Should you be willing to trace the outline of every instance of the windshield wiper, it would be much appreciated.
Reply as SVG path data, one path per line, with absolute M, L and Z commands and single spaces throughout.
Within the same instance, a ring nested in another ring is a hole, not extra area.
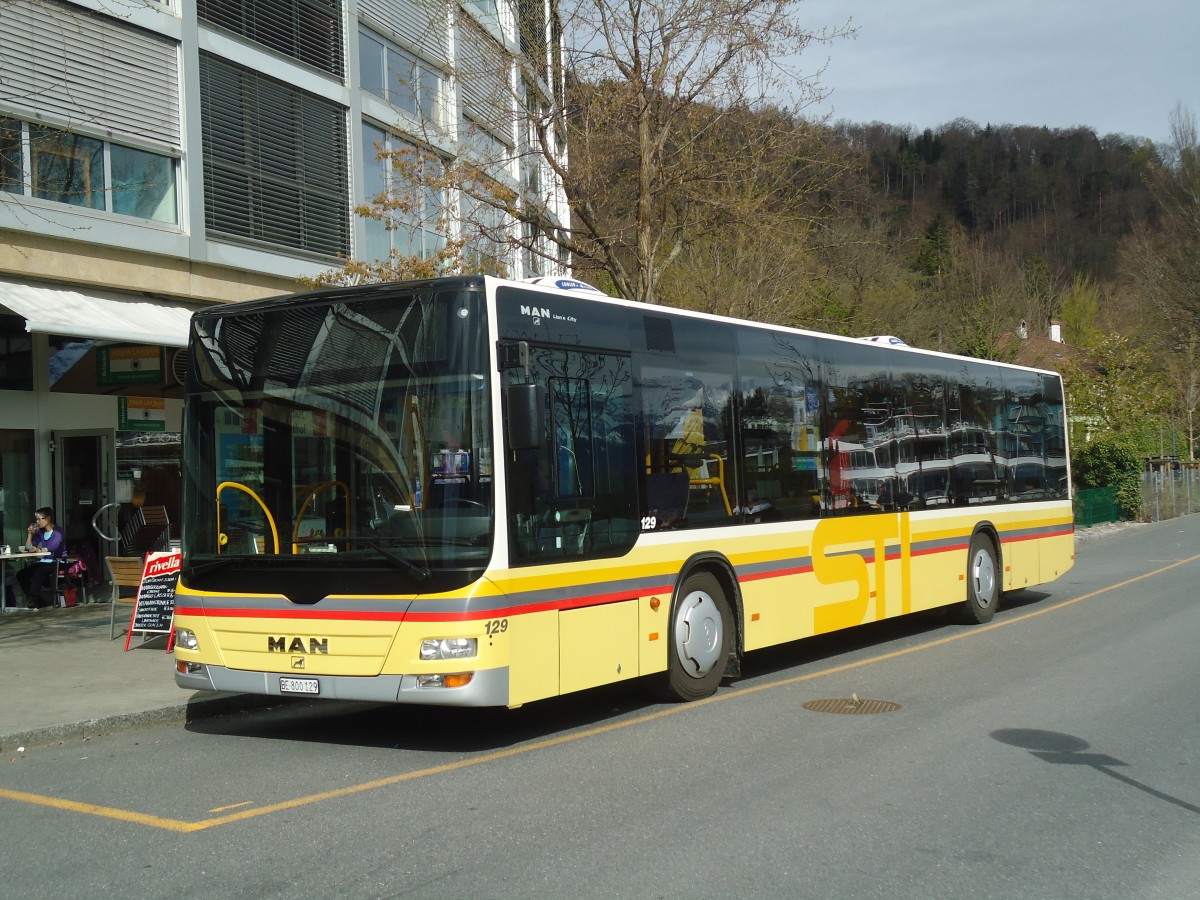
M 365 543 L 377 551 L 387 559 L 409 574 L 419 582 L 424 582 L 432 575 L 431 570 L 423 565 L 418 565 L 392 552 L 373 539 L 359 538 L 355 540 Z
M 229 566 L 236 560 L 241 559 L 241 557 L 228 556 L 222 556 L 207 562 L 190 566 L 183 570 L 186 577 L 191 578 L 199 578 L 212 573 Z

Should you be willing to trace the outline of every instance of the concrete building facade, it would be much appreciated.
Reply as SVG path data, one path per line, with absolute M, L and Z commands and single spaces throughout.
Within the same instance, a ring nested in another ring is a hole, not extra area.
M 54 505 L 71 541 L 91 540 L 101 552 L 116 546 L 94 538 L 93 521 L 113 538 L 141 504 L 178 508 L 178 440 L 188 315 L 199 307 L 296 291 L 298 278 L 337 268 L 344 260 L 432 254 L 447 240 L 463 239 L 463 266 L 520 277 L 564 271 L 543 234 L 564 223 L 566 205 L 550 167 L 538 162 L 525 109 L 552 110 L 560 77 L 549 0 L 9 0 L 0 7 L 0 319 L 0 545 L 21 543 L 35 506 Z M 535 204 L 545 225 L 531 229 L 431 179 L 415 186 L 409 168 L 379 157 L 382 149 L 435 166 L 468 159 L 527 204 Z M 355 212 L 381 193 L 407 197 L 387 223 Z

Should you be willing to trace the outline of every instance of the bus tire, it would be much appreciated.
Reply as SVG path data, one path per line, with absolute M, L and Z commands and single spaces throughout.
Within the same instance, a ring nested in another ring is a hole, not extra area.
M 999 570 L 995 548 L 989 537 L 981 533 L 976 533 L 971 540 L 967 568 L 967 595 L 964 603 L 954 609 L 953 619 L 960 624 L 985 624 L 994 617 L 1001 595 Z
M 733 616 L 722 585 L 712 573 L 701 571 L 688 576 L 680 588 L 671 615 L 668 649 L 668 668 L 661 692 L 665 699 L 691 701 L 709 696 L 716 691 L 724 674 L 732 643 L 734 628 Z

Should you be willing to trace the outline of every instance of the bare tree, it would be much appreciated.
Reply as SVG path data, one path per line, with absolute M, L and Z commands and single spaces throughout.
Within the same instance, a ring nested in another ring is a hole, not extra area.
M 810 29 L 801 22 L 799 0 L 520 0 L 517 5 L 520 52 L 514 59 L 473 22 L 460 16 L 460 53 L 455 66 L 465 116 L 459 124 L 457 156 L 447 160 L 445 174 L 460 205 L 445 221 L 457 220 L 467 262 L 476 237 L 505 242 L 559 265 L 569 257 L 577 274 L 594 278 L 624 296 L 650 302 L 660 300 L 660 282 L 691 246 L 707 242 L 722 229 L 762 226 L 762 216 L 788 192 L 803 193 L 813 182 L 795 173 L 814 163 L 812 128 L 797 113 L 819 96 L 819 68 L 803 71 L 800 57 L 812 45 L 852 33 L 847 26 Z M 512 135 L 513 108 L 523 110 L 526 125 Z M 775 167 L 768 178 L 762 162 L 768 158 Z M 497 212 L 516 227 L 497 223 Z
M 536 140 L 531 147 L 562 181 L 569 207 L 570 223 L 550 233 L 555 243 L 572 254 L 578 266 L 600 269 L 621 295 L 652 303 L 658 299 L 658 283 L 689 245 L 718 229 L 744 223 L 754 216 L 756 203 L 726 203 L 732 197 L 769 196 L 752 188 L 759 176 L 752 161 L 763 141 L 809 146 L 791 116 L 776 116 L 771 131 L 764 133 L 762 118 L 752 127 L 743 127 L 744 113 L 792 103 L 793 112 L 819 95 L 818 70 L 802 71 L 800 58 L 814 41 L 829 41 L 848 32 L 846 28 L 809 29 L 800 19 L 798 0 L 557 0 L 554 13 L 563 26 L 565 70 L 564 109 L 532 110 Z M 569 166 L 558 142 L 565 119 Z M 619 190 L 622 202 L 606 202 Z
M 1178 105 L 1170 117 L 1171 139 L 1164 162 L 1154 170 L 1150 178 L 1151 188 L 1161 210 L 1158 228 L 1141 227 L 1136 232 L 1129 257 L 1131 275 L 1143 293 L 1163 312 L 1172 318 L 1183 317 L 1191 328 L 1200 327 L 1200 138 L 1194 113 Z
M 1174 352 L 1162 356 L 1166 384 L 1171 393 L 1173 426 L 1177 419 L 1185 432 L 1186 446 L 1186 460 L 1197 460 L 1197 449 L 1200 445 L 1200 336 L 1194 328 L 1178 337 L 1177 342 L 1169 348 Z

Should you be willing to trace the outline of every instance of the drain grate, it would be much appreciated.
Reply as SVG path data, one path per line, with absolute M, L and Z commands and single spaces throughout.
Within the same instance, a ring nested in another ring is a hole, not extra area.
M 802 704 L 805 709 L 816 712 L 844 714 L 869 714 L 895 711 L 901 708 L 900 704 L 889 701 L 879 700 L 861 700 L 856 696 L 850 698 L 826 699 L 809 701 Z

